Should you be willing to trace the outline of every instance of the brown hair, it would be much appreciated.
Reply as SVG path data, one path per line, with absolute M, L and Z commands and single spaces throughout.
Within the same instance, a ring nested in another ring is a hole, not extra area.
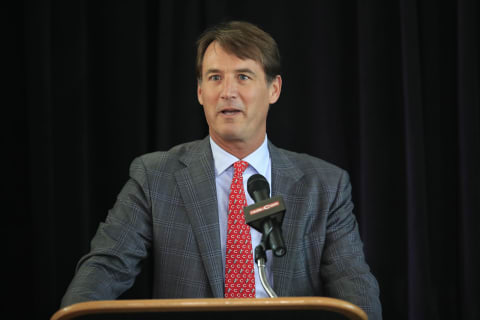
M 209 45 L 215 41 L 226 51 L 235 55 L 241 59 L 251 59 L 262 65 L 266 76 L 267 83 L 271 83 L 280 72 L 280 54 L 275 40 L 267 33 L 251 23 L 240 21 L 232 21 L 219 24 L 208 29 L 201 35 L 197 41 L 196 75 L 198 80 L 202 80 L 202 65 L 205 52 Z

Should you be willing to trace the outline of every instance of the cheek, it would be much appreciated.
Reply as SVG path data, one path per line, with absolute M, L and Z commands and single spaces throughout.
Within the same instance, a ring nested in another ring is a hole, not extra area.
M 252 106 L 254 106 L 255 110 L 255 112 L 259 114 L 263 114 L 268 111 L 269 102 L 269 98 L 267 94 L 264 92 L 254 91 L 249 94 L 245 96 L 244 96 L 246 103 Z
M 208 107 L 208 105 L 204 103 L 203 107 L 205 116 L 208 122 L 210 122 L 210 118 L 211 119 L 213 118 L 213 114 L 212 109 L 211 107 Z
M 241 98 L 244 104 L 248 106 L 252 109 L 258 109 L 260 105 L 264 102 L 264 98 L 260 92 L 253 90 L 247 90 L 243 92 L 242 93 Z
M 217 100 L 218 95 L 212 90 L 204 90 L 202 94 L 203 104 L 207 106 L 215 105 Z

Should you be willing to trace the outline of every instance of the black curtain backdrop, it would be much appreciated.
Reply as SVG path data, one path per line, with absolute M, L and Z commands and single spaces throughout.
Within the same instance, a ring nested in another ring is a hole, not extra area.
M 202 109 L 197 101 L 194 68 L 195 40 L 205 27 L 224 20 L 239 19 L 256 23 L 277 38 L 283 60 L 283 91 L 279 102 L 271 107 L 267 136 L 278 146 L 320 157 L 350 171 L 354 202 L 368 261 L 380 284 L 385 319 L 480 319 L 480 218 L 480 82 L 480 5 L 477 0 L 254 1 L 125 1 L 2 1 L 2 73 L 7 82 L 2 96 L 4 188 L 2 236 L 7 255 L 2 261 L 9 305 L 19 301 L 24 305 L 18 312 L 47 320 L 58 308 L 62 296 L 73 275 L 77 260 L 89 250 L 89 243 L 99 223 L 105 219 L 128 175 L 129 164 L 138 154 L 167 149 L 179 143 L 202 138 L 208 133 Z M 144 271 L 123 298 L 150 298 L 151 262 L 146 261 Z

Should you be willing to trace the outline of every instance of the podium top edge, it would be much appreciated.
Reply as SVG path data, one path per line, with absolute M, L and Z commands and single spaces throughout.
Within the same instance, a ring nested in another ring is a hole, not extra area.
M 90 314 L 113 313 L 158 312 L 190 312 L 213 311 L 225 312 L 232 311 L 289 310 L 325 310 L 340 313 L 352 319 L 356 319 L 360 320 L 367 319 L 366 314 L 357 306 L 349 302 L 343 300 L 327 297 L 279 297 L 277 298 L 245 298 L 235 299 L 213 298 L 171 299 L 112 300 L 105 300 L 82 302 L 66 307 L 56 312 L 51 318 L 51 320 L 69 320 L 81 316 Z

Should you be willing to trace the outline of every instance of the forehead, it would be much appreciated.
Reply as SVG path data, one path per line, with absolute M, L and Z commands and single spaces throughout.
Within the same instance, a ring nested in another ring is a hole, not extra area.
M 257 73 L 264 73 L 262 67 L 259 63 L 254 60 L 250 59 L 242 59 L 232 53 L 226 51 L 221 45 L 214 41 L 208 46 L 206 50 L 203 58 L 202 69 L 202 73 L 204 73 L 210 69 L 217 69 L 226 71 L 231 69 L 248 68 Z

